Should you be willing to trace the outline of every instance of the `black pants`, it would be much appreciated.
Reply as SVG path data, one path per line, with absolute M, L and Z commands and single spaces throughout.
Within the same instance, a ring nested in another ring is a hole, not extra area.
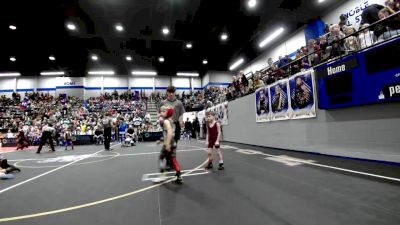
M 7 159 L 2 159 L 0 163 L 0 168 L 5 169 L 6 169 L 6 173 L 10 173 L 16 170 L 20 171 L 20 169 L 12 165 L 9 165 Z
M 106 150 L 110 150 L 111 134 L 111 127 L 107 128 L 104 128 L 104 145 Z
M 50 145 L 52 151 L 55 151 L 54 147 L 53 140 L 51 133 L 52 132 L 46 131 L 45 131 L 42 133 L 41 140 L 38 150 L 37 151 L 39 154 L 44 144 L 48 141 Z
M 176 143 L 178 143 L 178 140 L 180 140 L 181 130 L 180 123 L 178 122 L 174 122 L 175 126 L 175 134 L 174 138 Z

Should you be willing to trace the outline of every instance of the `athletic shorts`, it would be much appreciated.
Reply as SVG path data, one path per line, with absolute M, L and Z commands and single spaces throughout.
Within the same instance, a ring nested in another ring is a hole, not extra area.
M 216 140 L 209 140 L 208 144 L 208 148 L 214 148 L 215 147 L 216 148 L 221 146 L 215 146 Z
M 165 145 L 164 145 L 161 150 L 160 153 L 160 159 L 163 159 L 170 156 L 176 156 L 176 147 L 171 147 L 171 151 L 167 151 L 165 147 Z

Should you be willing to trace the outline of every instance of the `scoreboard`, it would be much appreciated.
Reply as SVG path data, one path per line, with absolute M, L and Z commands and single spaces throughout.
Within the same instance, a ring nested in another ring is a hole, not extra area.
M 337 60 L 331 61 L 325 64 L 315 67 L 316 76 L 318 87 L 319 102 L 318 105 L 320 109 L 331 109 L 386 102 L 400 101 L 400 37 L 395 39 L 347 56 Z

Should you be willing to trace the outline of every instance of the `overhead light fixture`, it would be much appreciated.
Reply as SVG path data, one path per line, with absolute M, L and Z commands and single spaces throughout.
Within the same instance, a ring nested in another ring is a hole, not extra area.
M 97 61 L 98 60 L 98 56 L 96 55 L 92 55 L 91 58 L 93 61 Z
M 120 32 L 124 31 L 124 27 L 122 25 L 118 24 L 116 26 L 115 24 L 115 29 Z
M 88 71 L 88 74 L 91 75 L 113 75 L 116 73 L 113 71 Z
M 228 35 L 226 33 L 222 33 L 220 37 L 220 38 L 222 41 L 226 41 L 228 39 Z
M 153 76 L 157 75 L 157 72 L 151 71 L 132 71 L 131 74 L 134 75 L 140 75 Z
M 76 28 L 75 24 L 74 24 L 70 22 L 68 24 L 67 22 L 67 27 L 68 29 L 73 31 L 77 29 Z
M 44 76 L 48 76 L 61 75 L 65 75 L 65 72 L 63 71 L 50 71 L 48 72 L 41 72 L 40 75 Z
M 16 59 L 13 55 L 11 58 L 10 56 L 10 61 L 15 62 L 16 60 Z
M 240 66 L 244 61 L 244 59 L 242 58 L 240 59 L 231 65 L 229 69 L 230 70 L 232 71 L 233 70 Z
M 169 28 L 167 27 L 163 27 L 162 32 L 164 35 L 168 35 L 170 32 Z
M 51 55 L 50 57 L 49 55 L 49 60 L 54 61 L 55 61 L 55 57 Z
M 10 24 L 9 29 L 14 30 L 18 29 L 17 28 L 15 25 L 11 25 Z
M 160 56 L 158 60 L 160 61 L 158 62 L 164 62 L 165 60 L 165 58 L 161 56 L 161 58 Z
M 208 62 L 205 58 L 203 61 L 204 66 L 205 65 L 209 63 Z
M 185 76 L 194 77 L 198 77 L 199 75 L 199 73 L 195 73 L 183 72 L 179 72 L 178 71 L 177 76 Z
M 248 7 L 250 8 L 254 8 L 256 6 L 257 2 L 256 0 L 249 0 L 248 3 Z
M 18 72 L 13 72 L 9 73 L 0 73 L 0 77 L 6 77 L 14 76 L 18 76 L 22 75 Z
M 128 61 L 132 61 L 132 57 L 128 55 L 127 57 L 126 55 L 126 60 Z
M 326 0 L 318 0 L 318 3 L 321 3 L 325 1 Z
M 265 39 L 259 44 L 259 47 L 262 48 L 269 43 L 275 39 L 281 34 L 282 34 L 284 30 L 285 29 L 281 27 L 281 28 L 278 29 Z
M 194 46 L 190 43 L 187 43 L 186 46 L 187 49 L 190 49 Z

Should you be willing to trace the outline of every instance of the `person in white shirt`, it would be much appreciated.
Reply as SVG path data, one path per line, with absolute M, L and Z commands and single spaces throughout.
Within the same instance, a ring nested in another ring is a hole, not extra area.
M 371 24 L 366 23 L 360 26 L 360 30 L 366 28 L 365 30 L 361 31 L 361 32 L 358 37 L 361 49 L 363 49 L 370 46 L 375 43 L 377 39 L 373 31 L 370 31 L 367 27 L 371 26 L 369 25 Z

